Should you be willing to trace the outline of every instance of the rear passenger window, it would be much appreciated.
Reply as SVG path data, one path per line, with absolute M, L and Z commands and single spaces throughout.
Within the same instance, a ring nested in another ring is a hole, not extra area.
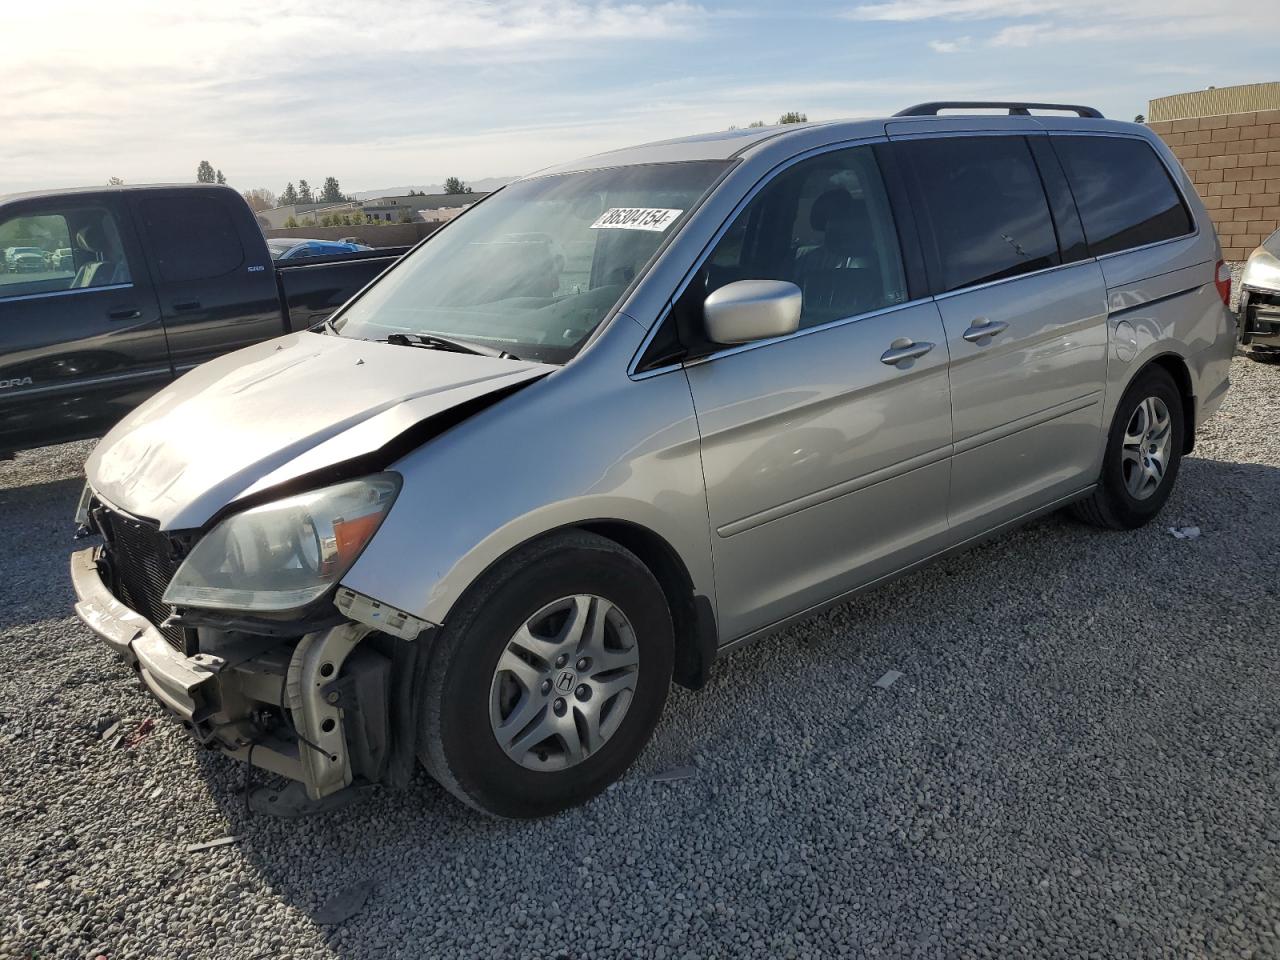
M 1028 144 L 1024 137 L 985 137 L 924 139 L 900 144 L 903 151 L 911 160 L 917 180 L 916 194 L 926 226 L 926 244 L 931 246 L 935 287 L 944 292 L 1051 267 L 1060 263 L 1057 241 L 1044 190 Z
M 1191 218 L 1166 168 L 1149 144 L 1139 139 L 1095 136 L 1054 136 L 1052 140 L 1061 159 L 1075 198 L 1091 253 L 1097 256 L 1185 235 L 1193 230 Z
M 244 260 L 244 252 L 235 223 L 222 203 L 210 197 L 156 197 L 142 200 L 140 205 L 146 231 L 157 254 L 159 278 L 165 282 L 182 282 L 220 277 L 239 267 Z
M 728 283 L 746 279 L 784 280 L 797 284 L 803 292 L 802 328 L 846 318 L 906 301 L 906 287 L 896 229 L 876 159 L 871 147 L 859 147 L 825 154 L 801 162 L 777 176 L 744 208 L 717 246 L 688 290 L 698 309 L 705 296 Z

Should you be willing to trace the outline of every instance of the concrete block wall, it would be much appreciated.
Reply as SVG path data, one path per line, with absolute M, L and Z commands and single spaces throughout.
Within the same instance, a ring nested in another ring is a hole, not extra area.
M 434 232 L 442 224 L 427 222 L 415 222 L 410 224 L 388 223 L 376 226 L 368 225 L 351 225 L 331 227 L 312 226 L 266 229 L 263 233 L 269 238 L 303 238 L 327 240 L 338 240 L 348 237 L 355 237 L 361 242 L 374 247 L 410 246 Z
M 1244 260 L 1260 242 L 1280 226 L 1280 109 L 1152 122 L 1148 125 L 1170 146 L 1195 184 L 1212 217 L 1227 260 Z

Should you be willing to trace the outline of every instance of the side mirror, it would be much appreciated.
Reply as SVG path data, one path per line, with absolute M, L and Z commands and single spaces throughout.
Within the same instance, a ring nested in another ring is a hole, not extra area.
M 788 334 L 797 331 L 802 310 L 803 296 L 801 289 L 793 283 L 774 280 L 742 280 L 725 285 L 707 296 L 704 302 L 704 322 L 706 336 L 716 344 L 740 344 Z

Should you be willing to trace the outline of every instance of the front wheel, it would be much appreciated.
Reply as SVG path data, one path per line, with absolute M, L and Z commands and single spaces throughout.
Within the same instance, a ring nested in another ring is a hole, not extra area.
M 1158 513 L 1171 494 L 1181 462 L 1184 439 L 1184 415 L 1182 398 L 1170 375 L 1162 368 L 1152 366 L 1138 376 L 1121 399 L 1110 430 L 1098 487 L 1090 497 L 1075 504 L 1074 511 L 1079 518 L 1096 526 L 1114 529 L 1133 529 L 1146 524 Z
M 584 531 L 556 535 L 521 549 L 479 580 L 449 616 L 429 663 L 423 695 L 420 756 L 430 773 L 457 798 L 489 815 L 524 818 L 548 815 L 585 801 L 619 778 L 642 750 L 660 716 L 671 681 L 674 651 L 673 629 L 664 594 L 650 571 L 630 552 L 611 541 Z

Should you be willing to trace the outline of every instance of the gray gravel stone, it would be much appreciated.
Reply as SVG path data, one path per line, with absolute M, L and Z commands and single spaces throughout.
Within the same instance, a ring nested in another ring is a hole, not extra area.
M 66 563 L 86 443 L 30 452 L 0 467 L 3 598 L 0 610 L 0 956 L 151 958 L 575 957 L 1098 957 L 1275 956 L 1280 950 L 1280 676 L 1277 559 L 1280 555 L 1280 367 L 1236 359 L 1226 406 L 1204 430 L 1163 515 L 1145 530 L 1104 534 L 1055 515 L 808 621 L 724 660 L 704 692 L 675 691 L 652 743 L 624 781 L 588 806 L 539 823 L 480 820 L 422 775 L 406 793 L 377 792 L 353 807 L 298 822 L 245 815 L 240 767 L 195 747 L 73 618 Z M 365 881 L 378 888 L 344 923 L 322 925 L 323 908 Z M 132 749 L 112 750 L 98 735 L 116 721 L 128 732 L 149 716 L 161 722 Z M 240 843 L 188 856 L 187 843 L 240 834 Z M 665 784 L 650 777 L 693 760 L 697 776 Z M 911 678 L 872 698 L 872 683 L 892 668 Z M 1168 536 L 1173 525 L 1205 531 L 1195 543 Z

